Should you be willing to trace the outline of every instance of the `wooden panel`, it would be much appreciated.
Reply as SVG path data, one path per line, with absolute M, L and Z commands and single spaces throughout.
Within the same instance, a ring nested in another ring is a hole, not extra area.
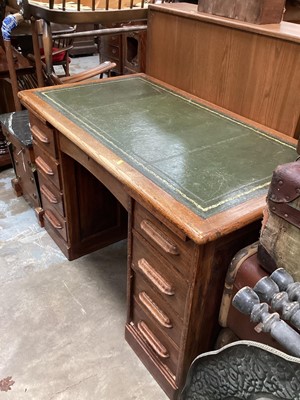
M 285 0 L 210 0 L 199 0 L 198 7 L 198 11 L 231 18 L 243 21 L 259 24 L 279 23 L 282 19 L 285 4 Z
M 193 94 L 203 99 L 271 128 L 291 136 L 298 137 L 297 126 L 300 116 L 299 96 L 300 84 L 300 70 L 296 66 L 300 64 L 300 44 L 293 40 L 288 40 L 286 36 L 278 37 L 247 31 L 237 27 L 217 24 L 214 20 L 202 19 L 191 14 L 187 17 L 186 13 L 182 16 L 150 9 L 147 49 L 147 73 L 152 76 Z

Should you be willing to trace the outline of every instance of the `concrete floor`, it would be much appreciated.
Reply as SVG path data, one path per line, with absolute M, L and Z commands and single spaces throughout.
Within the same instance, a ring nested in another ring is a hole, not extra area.
M 10 182 L 14 175 L 11 169 L 0 172 L 0 381 L 10 376 L 14 382 L 10 391 L 0 391 L 0 400 L 125 400 L 129 399 L 150 400 L 167 400 L 166 396 L 142 364 L 124 339 L 124 328 L 126 313 L 126 240 L 74 261 L 68 261 L 45 231 L 38 225 L 33 211 L 22 198 L 15 197 Z

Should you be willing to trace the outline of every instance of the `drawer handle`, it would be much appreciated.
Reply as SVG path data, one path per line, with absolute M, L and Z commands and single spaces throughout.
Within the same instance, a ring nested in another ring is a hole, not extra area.
M 162 232 L 148 220 L 143 220 L 140 225 L 142 231 L 146 233 L 162 250 L 169 254 L 175 255 L 179 255 L 179 251 L 177 245 L 172 241 Z
M 50 142 L 47 136 L 45 136 L 39 128 L 34 125 L 31 128 L 32 131 L 36 138 L 41 142 L 45 144 L 49 144 Z
M 169 296 L 174 295 L 174 291 L 172 285 L 165 280 L 144 258 L 138 260 L 138 267 L 143 274 L 151 281 L 160 292 Z
M 157 305 L 148 295 L 145 291 L 139 293 L 139 298 L 141 302 L 144 306 L 150 313 L 163 327 L 168 328 L 172 328 L 172 324 L 170 319 L 169 318 Z
M 40 189 L 42 194 L 43 194 L 48 201 L 53 204 L 57 204 L 58 202 L 58 200 L 56 196 L 44 185 L 42 185 Z
M 140 332 L 144 338 L 155 352 L 162 358 L 169 358 L 169 354 L 167 350 L 160 342 L 152 332 L 149 328 L 144 321 L 140 321 L 139 323 L 138 321 L 138 328 Z
M 48 221 L 54 228 L 59 230 L 63 228 L 59 221 L 57 219 L 51 211 L 47 210 L 46 210 L 44 214 L 45 217 Z
M 50 166 L 39 156 L 35 159 L 37 166 L 47 175 L 53 176 L 54 174 L 54 173 Z

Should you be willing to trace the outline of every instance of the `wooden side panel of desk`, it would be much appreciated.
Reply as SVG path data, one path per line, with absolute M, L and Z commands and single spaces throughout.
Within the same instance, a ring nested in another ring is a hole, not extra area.
M 172 13 L 165 12 L 163 6 L 151 9 L 149 13 L 147 51 L 147 74 L 195 95 L 201 98 L 287 135 L 298 138 L 299 131 L 300 106 L 299 102 L 300 80 L 300 69 L 296 66 L 300 65 L 300 42 L 285 35 L 278 36 L 266 35 L 254 31 L 244 30 L 241 22 L 239 27 L 216 23 L 216 18 L 201 18 L 201 13 L 181 13 L 176 11 L 177 5 L 170 6 Z M 188 11 L 194 7 L 189 5 Z

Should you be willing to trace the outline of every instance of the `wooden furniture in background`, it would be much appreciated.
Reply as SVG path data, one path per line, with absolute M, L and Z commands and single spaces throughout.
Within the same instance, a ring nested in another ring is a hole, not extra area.
M 130 73 L 145 72 L 146 52 L 146 32 L 131 32 L 127 33 L 98 37 L 100 63 L 104 60 L 109 60 L 116 63 L 116 67 L 114 71 L 117 75 L 130 74 Z M 108 27 L 114 27 L 119 26 L 119 24 L 112 24 Z
M 73 36 L 67 37 L 62 36 L 57 38 L 56 39 L 54 35 L 52 42 L 52 57 L 53 73 L 55 70 L 55 66 L 62 66 L 64 71 L 64 76 L 69 76 L 70 74 L 69 66 L 71 61 L 69 53 L 73 48 Z M 65 33 L 74 33 L 76 30 L 76 26 L 69 26 L 65 27 L 61 26 L 58 33 L 62 35 Z M 54 32 L 54 27 L 51 27 L 52 33 Z M 44 56 L 42 54 L 41 59 L 44 60 Z
M 12 49 L 9 57 L 8 58 L 4 49 L 5 48 L 0 47 L 0 81 L 8 81 L 10 78 L 10 70 L 14 71 L 16 77 L 20 76 L 34 73 L 34 68 L 31 64 L 28 59 L 27 59 L 14 49 Z M 0 109 L 1 113 L 15 111 L 12 101 L 13 99 L 10 98 L 10 96 L 5 96 L 5 90 L 3 96 L 1 96 L 0 105 Z M 11 88 L 10 83 L 7 87 Z M 10 89 L 8 93 L 12 93 Z M 11 89 L 14 91 L 14 88 Z
M 276 24 L 281 22 L 284 10 L 286 0 L 209 0 L 199 0 L 198 5 L 198 11 L 215 15 L 232 18 L 238 20 L 256 24 Z
M 20 76 L 31 73 L 35 70 L 30 64 L 28 60 L 16 51 L 13 51 L 12 58 L 8 64 L 8 62 L 4 48 L 0 45 L 0 114 L 4 113 L 11 112 L 16 110 L 14 100 L 14 91 L 10 81 L 9 68 L 9 64 L 12 66 L 15 71 L 16 76 Z M 5 137 L 4 137 L 1 128 L 0 131 L 0 167 L 3 167 L 11 165 L 11 161 L 6 143 Z
M 151 5 L 148 22 L 146 73 L 152 76 L 233 112 L 290 136 L 298 138 L 300 131 L 300 105 L 299 101 L 300 85 L 300 69 L 296 67 L 300 62 L 300 33 L 298 25 L 286 22 L 276 25 L 254 25 L 197 12 L 196 6 L 183 3 L 177 3 L 166 5 Z
M 145 72 L 146 64 L 146 32 L 142 32 L 138 33 L 136 32 L 132 32 L 123 35 L 123 73 L 128 74 L 141 72 Z
M 93 54 L 97 53 L 97 47 L 96 40 L 92 37 L 78 37 L 73 40 L 73 47 L 69 52 L 69 53 L 72 57 L 75 56 L 93 55 Z M 91 24 L 78 24 L 77 27 L 76 31 L 79 32 L 91 31 L 91 30 L 95 29 L 95 26 Z M 98 28 L 97 26 L 96 29 Z
M 7 144 L 7 142 L 4 135 L 2 131 L 2 129 L 0 129 L 0 170 L 5 167 L 11 166 L 11 160 L 8 149 Z

